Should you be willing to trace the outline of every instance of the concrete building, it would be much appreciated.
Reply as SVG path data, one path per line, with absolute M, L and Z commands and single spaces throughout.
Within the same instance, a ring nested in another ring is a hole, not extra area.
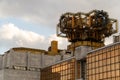
M 2 55 L 0 55 L 0 80 L 119 80 L 120 78 L 120 62 L 119 60 L 120 56 L 119 51 L 120 53 L 120 42 L 115 42 L 115 43 L 93 50 L 90 47 L 84 46 L 77 47 L 75 50 L 75 54 L 73 57 L 73 52 L 65 51 L 66 50 L 61 51 L 55 55 L 50 55 L 52 54 L 48 52 L 50 51 L 40 50 L 39 49 L 23 48 L 24 47 L 13 48 L 6 52 Z
M 42 50 L 38 49 L 27 48 L 21 47 L 16 47 L 18 48 L 13 48 L 9 50 L 2 55 L 0 55 L 0 80 L 40 80 L 41 70 L 43 68 L 52 64 L 56 64 L 55 63 L 60 61 L 64 59 L 70 58 L 73 55 L 71 54 L 67 54 L 67 51 L 64 50 L 59 53 L 58 52 L 58 51 L 53 49 L 49 51 Z M 55 46 L 53 42 L 52 41 L 53 45 L 54 46 Z M 55 42 L 56 46 L 58 45 Z M 56 73 L 53 74 L 55 75 L 58 73 L 54 74 Z
M 56 63 L 52 64 L 41 69 L 41 80 L 115 80 L 120 80 L 120 42 L 116 42 L 116 43 L 111 44 L 97 49 L 84 52 L 85 50 L 83 51 L 85 54 L 86 55 L 74 56 L 65 60 L 60 61 Z M 58 79 L 58 75 L 54 75 L 50 73 L 58 73 L 60 76 L 60 78 Z M 82 51 L 81 53 L 79 49 L 78 55 L 79 54 L 82 53 Z M 82 48 L 84 49 L 83 46 Z
M 38 49 L 26 48 L 23 47 L 13 48 L 9 50 L 2 55 L 0 55 L 0 80 L 120 80 L 120 35 L 118 36 L 114 36 L 114 43 L 109 45 L 104 46 L 104 41 L 105 37 L 109 37 L 113 34 L 118 32 L 118 23 L 116 19 L 113 19 L 109 18 L 108 14 L 102 10 L 94 10 L 87 13 L 66 13 L 61 16 L 60 21 L 57 26 L 57 35 L 62 37 L 66 37 L 71 44 L 69 45 L 67 50 L 59 50 L 58 47 L 57 41 L 53 41 L 52 40 L 51 45 L 48 49 L 48 51 Z

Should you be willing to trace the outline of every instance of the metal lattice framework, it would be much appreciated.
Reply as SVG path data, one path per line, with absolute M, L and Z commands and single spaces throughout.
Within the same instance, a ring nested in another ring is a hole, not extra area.
M 109 18 L 109 17 L 108 13 L 102 10 L 94 10 L 87 13 L 78 12 L 80 13 L 66 13 L 61 16 L 59 22 L 57 26 L 57 35 L 61 37 L 65 37 L 68 38 L 69 43 L 70 42 L 85 41 L 100 42 L 104 42 L 105 37 L 108 37 L 113 34 L 117 32 L 118 28 L 118 23 L 116 19 L 113 19 Z

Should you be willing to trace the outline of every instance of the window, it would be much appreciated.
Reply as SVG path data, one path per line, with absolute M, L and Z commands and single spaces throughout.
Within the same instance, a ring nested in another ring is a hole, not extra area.
M 120 43 L 116 44 L 115 44 L 111 46 L 105 48 L 97 51 L 95 52 L 91 52 L 90 55 L 91 56 L 90 58 L 88 53 L 87 57 L 87 61 L 89 61 L 89 59 L 92 59 L 92 61 L 93 61 L 95 62 L 87 62 L 87 73 L 88 71 L 87 76 L 87 80 L 120 80 L 120 61 L 119 63 L 120 59 Z M 94 58 L 94 60 L 93 59 Z
M 52 66 L 47 67 L 41 70 L 41 80 L 75 80 L 75 61 L 77 60 L 73 59 L 71 59 L 54 65 Z

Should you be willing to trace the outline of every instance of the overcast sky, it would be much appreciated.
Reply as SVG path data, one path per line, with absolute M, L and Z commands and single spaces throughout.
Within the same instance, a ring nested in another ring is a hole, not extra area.
M 62 38 L 57 38 L 55 34 L 56 34 L 56 26 L 58 22 L 61 15 L 62 14 L 66 12 L 75 12 L 73 13 L 80 12 L 88 12 L 94 9 L 102 10 L 107 11 L 110 17 L 113 18 L 120 20 L 120 0 L 0 0 L 0 53 L 3 53 L 9 49 L 13 47 L 18 47 L 20 46 L 25 47 L 29 47 L 43 49 L 48 49 L 46 48 L 50 45 L 50 41 L 56 39 L 54 40 L 59 40 L 59 48 L 66 48 L 67 42 L 67 40 Z M 112 38 L 108 38 L 110 39 L 107 39 L 106 44 L 110 43 L 112 42 Z

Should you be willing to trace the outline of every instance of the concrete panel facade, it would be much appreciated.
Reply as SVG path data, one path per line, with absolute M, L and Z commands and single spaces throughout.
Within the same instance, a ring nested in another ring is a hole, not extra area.
M 13 60 L 13 64 L 11 65 L 20 66 L 26 67 L 27 65 L 27 55 L 24 51 L 24 53 L 15 52 L 10 54 L 12 55 L 8 58 L 11 58 L 11 63 Z M 10 65 L 10 64 L 9 63 L 9 65 Z
M 0 70 L 0 80 L 3 80 L 3 70 Z
M 41 56 L 43 55 L 39 54 L 35 54 L 29 53 L 28 56 L 28 67 L 31 68 L 29 67 L 36 68 L 41 68 L 42 67 L 41 62 L 42 64 L 41 60 Z
M 0 56 L 0 71 L 2 68 L 2 64 L 3 58 L 2 60 L 3 56 L 1 54 Z
M 51 64 L 55 63 L 55 57 L 53 56 L 48 55 L 44 55 L 43 58 L 43 66 L 47 66 Z
M 2 69 L 4 70 L 0 70 L 0 80 L 40 80 L 40 72 L 34 71 L 28 71 L 20 70 L 6 69 Z
M 88 52 L 92 50 L 92 48 L 88 46 L 79 46 L 81 47 L 77 47 L 75 50 L 75 55 L 76 59 L 81 60 L 79 59 L 85 58 Z
M 6 68 L 7 66 L 7 54 L 4 54 L 3 57 L 3 61 L 2 68 Z
M 66 59 L 72 57 L 72 55 L 70 54 L 64 54 L 63 59 Z
M 55 58 L 55 62 L 57 62 L 61 60 L 61 55 L 56 55 Z
M 26 67 L 27 65 L 27 54 L 25 53 L 11 52 L 4 54 L 3 59 L 3 67 L 6 68 L 13 68 L 13 66 L 17 66 Z
M 21 52 L 11 51 L 7 53 L 6 53 L 2 56 L 0 56 L 0 69 L 2 65 L 3 68 L 11 68 L 18 67 L 22 67 L 31 68 L 29 67 L 34 68 L 41 68 L 42 66 L 42 61 L 41 63 L 42 57 L 41 56 L 43 55 L 39 54 L 35 54 L 28 52 Z

